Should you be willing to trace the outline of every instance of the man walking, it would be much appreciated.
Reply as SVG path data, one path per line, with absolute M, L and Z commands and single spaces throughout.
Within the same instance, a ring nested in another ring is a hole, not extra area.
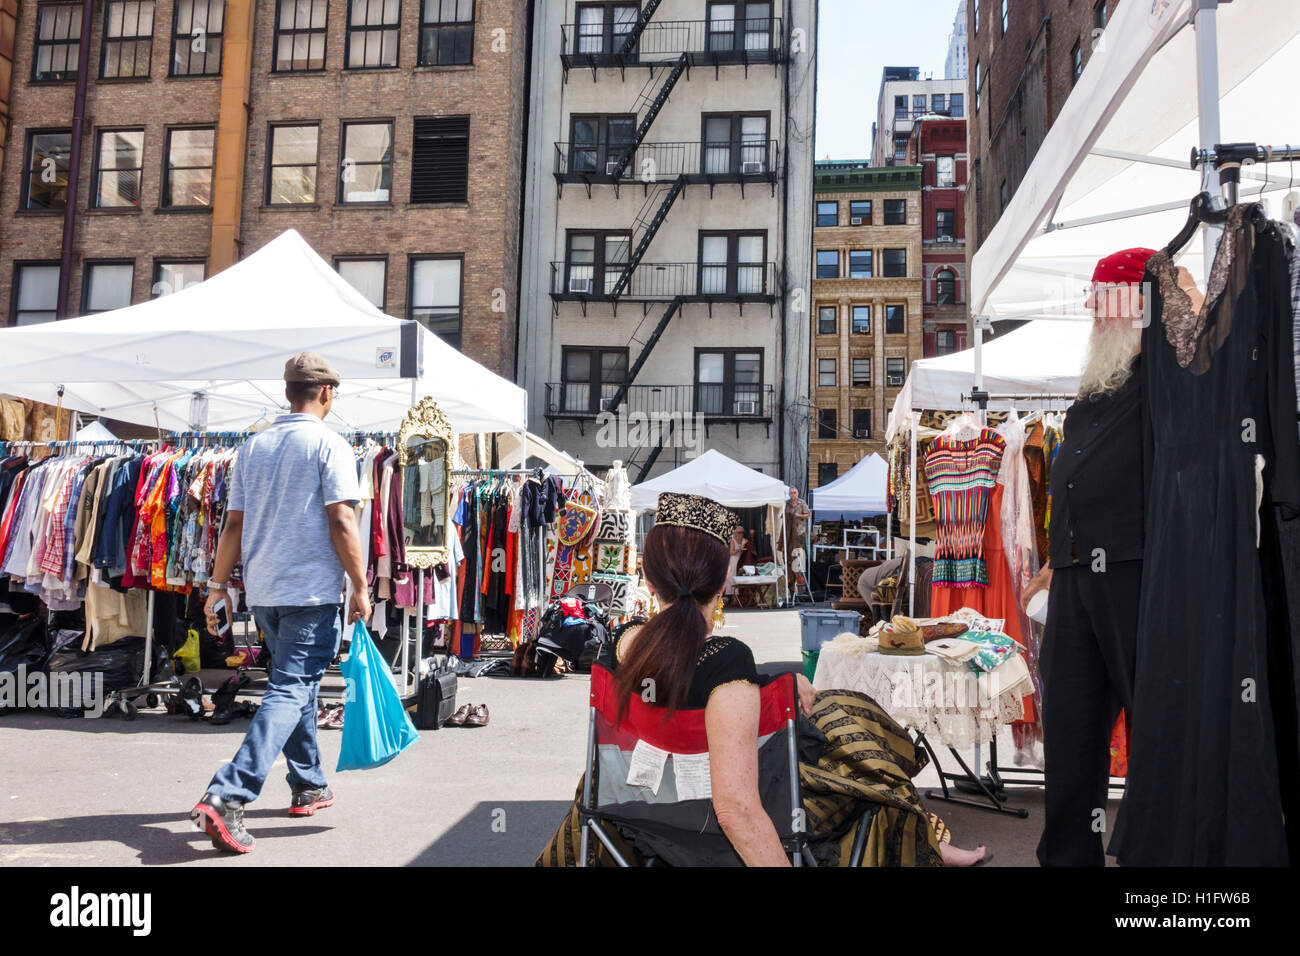
M 246 603 L 251 609 L 271 656 L 267 688 L 235 759 L 218 770 L 190 817 L 222 851 L 248 853 L 255 843 L 243 824 L 244 805 L 255 799 L 280 752 L 285 753 L 292 796 L 288 814 L 303 817 L 331 805 L 335 799 L 323 775 L 317 743 L 317 694 L 324 671 L 339 649 L 342 627 L 341 616 L 345 577 L 352 583 L 348 622 L 370 618 L 360 534 L 354 508 L 359 498 L 355 459 L 348 444 L 324 424 L 340 383 L 340 376 L 321 355 L 304 351 L 285 365 L 286 396 L 292 410 L 244 443 L 236 461 L 224 524 L 214 561 L 205 609 L 209 632 L 217 633 L 217 607 L 226 601 L 229 576 L 242 556 Z

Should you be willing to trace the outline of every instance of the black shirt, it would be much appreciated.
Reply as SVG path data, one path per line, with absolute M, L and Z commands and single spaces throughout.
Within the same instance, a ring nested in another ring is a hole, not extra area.
M 719 687 L 734 682 L 744 682 L 762 685 L 765 681 L 758 673 L 752 651 L 747 644 L 734 638 L 720 636 L 707 638 L 698 659 L 696 668 L 683 706 L 693 709 L 706 707 L 712 692 Z M 611 670 L 617 670 L 617 641 L 605 644 L 600 655 L 601 663 Z
M 1050 567 L 1057 568 L 1076 565 L 1091 566 L 1102 555 L 1106 563 L 1142 559 L 1143 549 L 1145 488 L 1143 375 L 1140 356 L 1134 359 L 1132 375 L 1116 393 L 1077 400 L 1066 413 L 1063 442 L 1051 467 L 1050 480 L 1051 495 L 1049 533 Z

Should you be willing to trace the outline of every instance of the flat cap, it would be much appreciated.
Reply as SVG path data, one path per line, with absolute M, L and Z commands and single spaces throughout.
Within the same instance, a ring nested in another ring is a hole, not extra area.
M 286 382 L 336 386 L 340 385 L 341 377 L 323 356 L 315 352 L 305 351 L 289 359 L 285 365 L 284 378 Z

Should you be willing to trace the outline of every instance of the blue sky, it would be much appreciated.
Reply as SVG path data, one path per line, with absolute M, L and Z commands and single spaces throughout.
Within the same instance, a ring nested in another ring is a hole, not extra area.
M 876 108 L 882 70 L 886 66 L 918 66 L 922 73 L 942 77 L 949 35 L 958 0 L 820 0 L 818 103 L 815 158 L 853 159 L 870 157 L 871 126 Z

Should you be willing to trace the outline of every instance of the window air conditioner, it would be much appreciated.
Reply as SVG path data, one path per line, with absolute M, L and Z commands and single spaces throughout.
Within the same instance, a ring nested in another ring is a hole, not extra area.
M 606 164 L 606 175 L 612 177 L 619 174 L 620 160 L 608 160 Z
M 902 375 L 892 374 L 888 376 L 888 385 L 892 387 L 901 387 L 904 382 L 904 378 Z
M 853 226 L 859 226 L 863 225 L 864 217 L 850 217 L 850 224 Z
M 568 288 L 570 293 L 586 294 L 590 294 L 592 290 L 592 280 L 589 278 L 585 278 L 570 276 Z
M 741 401 L 737 400 L 734 404 L 736 415 L 751 416 L 759 414 L 759 403 L 756 401 Z
M 605 412 L 613 413 L 617 412 L 617 407 L 613 402 L 613 398 L 602 398 L 600 401 L 600 411 Z
M 758 175 L 763 173 L 763 163 L 760 161 L 745 161 L 741 163 L 741 171 L 742 175 Z
M 955 241 L 954 237 L 949 235 L 946 235 L 937 237 L 938 242 L 948 242 L 950 243 Z
M 870 439 L 870 429 L 854 429 L 854 438 L 861 439 Z

